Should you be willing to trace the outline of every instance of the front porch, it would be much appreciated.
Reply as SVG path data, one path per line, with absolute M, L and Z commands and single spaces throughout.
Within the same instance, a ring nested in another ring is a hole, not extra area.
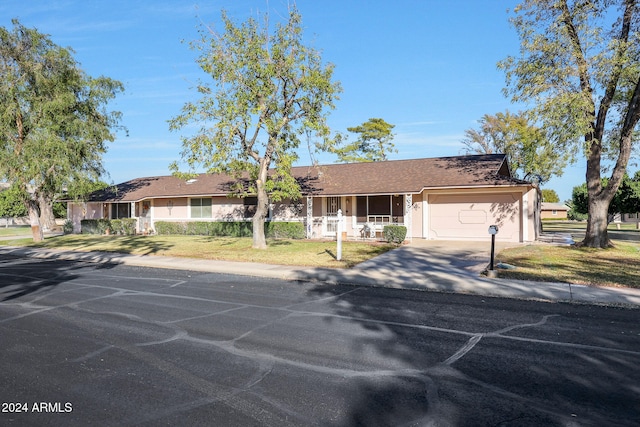
M 375 239 L 382 236 L 383 228 L 388 225 L 407 226 L 407 237 L 411 236 L 410 230 L 412 206 L 412 194 L 399 195 L 345 196 L 313 197 L 307 197 L 306 212 L 307 238 L 329 238 L 336 237 L 339 210 L 342 214 L 343 236 L 350 239 Z

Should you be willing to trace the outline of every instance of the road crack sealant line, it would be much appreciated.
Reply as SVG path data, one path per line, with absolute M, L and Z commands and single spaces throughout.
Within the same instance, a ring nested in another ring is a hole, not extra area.
M 468 340 L 466 344 L 450 357 L 442 363 L 446 365 L 451 365 L 463 357 L 474 348 L 483 337 L 487 336 L 504 338 L 504 333 L 509 332 L 516 329 L 532 327 L 542 326 L 552 317 L 557 317 L 560 315 L 545 315 L 540 321 L 535 323 L 519 324 L 507 327 L 491 333 L 480 333 L 473 336 Z
M 466 355 L 470 351 L 474 348 L 477 343 L 481 340 L 484 334 L 477 334 L 470 338 L 464 346 L 459 349 L 456 353 L 442 363 L 446 365 L 450 365 L 454 363 Z

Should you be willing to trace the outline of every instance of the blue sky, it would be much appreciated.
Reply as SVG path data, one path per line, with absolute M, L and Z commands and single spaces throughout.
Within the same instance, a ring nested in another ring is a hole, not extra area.
M 330 125 L 334 131 L 344 131 L 373 117 L 379 117 L 396 126 L 394 142 L 398 152 L 391 159 L 447 156 L 463 154 L 462 140 L 466 129 L 475 127 L 482 115 L 519 109 L 501 94 L 505 75 L 495 66 L 499 60 L 518 53 L 519 43 L 514 30 L 509 26 L 507 10 L 518 4 L 517 0 L 407 0 L 385 1 L 357 0 L 298 0 L 296 4 L 302 15 L 306 42 L 322 52 L 323 60 L 335 64 L 335 78 L 341 82 L 344 91 L 330 117 Z M 167 121 L 178 114 L 185 101 L 195 99 L 193 87 L 199 78 L 207 77 L 195 64 L 196 55 L 183 41 L 196 40 L 199 22 L 219 26 L 221 9 L 225 9 L 234 20 L 241 21 L 258 13 L 269 12 L 273 20 L 287 18 L 288 0 L 204 0 L 200 1 L 126 0 L 95 1 L 89 0 L 4 0 L 0 5 L 0 25 L 10 28 L 12 17 L 51 36 L 54 43 L 75 49 L 75 57 L 90 76 L 104 75 L 122 81 L 126 89 L 110 106 L 121 113 L 129 134 L 119 133 L 104 158 L 108 182 L 118 183 L 137 177 L 169 174 L 168 164 L 180 158 L 180 133 L 169 131 Z M 575 166 L 567 168 L 563 176 L 545 184 L 560 195 L 561 200 L 570 199 L 572 187 L 584 182 L 584 160 L 580 158 Z M 309 164 L 311 160 L 308 153 L 301 151 L 299 164 Z M 317 157 L 321 163 L 332 163 L 336 159 L 328 154 Z

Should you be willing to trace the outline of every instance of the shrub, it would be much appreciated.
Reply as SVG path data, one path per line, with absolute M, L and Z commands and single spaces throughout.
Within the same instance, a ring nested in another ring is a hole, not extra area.
M 108 228 L 110 230 L 110 220 L 106 219 L 82 219 L 81 222 L 81 234 L 104 234 Z
M 209 223 L 211 228 L 210 229 L 210 235 L 214 236 L 243 237 L 252 237 L 252 222 L 241 222 L 213 222 Z
M 301 239 L 305 239 L 305 228 L 303 223 L 299 222 L 269 222 L 265 224 L 265 233 L 266 237 L 271 238 L 280 238 Z
M 73 230 L 74 226 L 72 220 L 68 219 L 64 222 L 63 227 L 63 233 L 65 234 L 69 234 L 73 233 Z
M 100 219 L 87 219 L 81 220 L 81 234 L 105 234 L 108 229 L 110 233 L 116 234 L 135 235 L 136 233 L 135 227 L 136 225 L 136 219 L 132 218 L 113 219 L 113 220 L 104 218 Z M 73 226 L 71 223 L 71 231 L 73 230 Z M 66 221 L 65 226 L 66 228 Z
M 137 220 L 134 218 L 123 218 L 121 219 L 115 219 L 110 221 L 110 226 L 111 230 L 114 234 L 129 235 L 136 235 L 136 224 Z
M 124 234 L 123 231 L 123 225 L 122 220 L 118 219 L 114 219 L 110 221 L 109 228 L 112 234 Z
M 186 234 L 186 223 L 182 222 L 172 222 L 156 221 L 155 224 L 155 230 L 157 234 L 162 235 L 182 235 Z
M 97 220 L 90 220 L 84 219 L 82 220 L 81 221 L 81 233 L 84 234 L 97 234 Z
M 97 234 L 104 234 L 108 231 L 107 230 L 111 231 L 110 222 L 110 220 L 104 218 L 102 219 L 95 220 L 97 221 Z
M 210 231 L 207 222 L 187 222 L 185 228 L 185 234 L 192 236 L 208 236 Z
M 385 240 L 389 243 L 400 244 L 405 240 L 407 232 L 407 228 L 404 226 L 390 225 L 386 225 L 383 229 L 383 236 Z
M 568 210 L 568 219 L 571 220 L 579 221 L 583 221 L 587 220 L 588 216 L 588 214 L 584 214 L 580 213 L 573 209 Z

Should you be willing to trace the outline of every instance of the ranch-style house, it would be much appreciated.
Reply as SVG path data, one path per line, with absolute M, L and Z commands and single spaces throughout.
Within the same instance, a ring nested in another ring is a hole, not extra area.
M 405 225 L 408 239 L 465 240 L 486 240 L 490 224 L 499 226 L 498 241 L 523 242 L 536 240 L 539 210 L 538 191 L 535 185 L 512 177 L 505 154 L 492 154 L 361 163 L 318 165 L 292 168 L 292 173 L 300 184 L 302 196 L 300 200 L 271 203 L 268 221 L 298 221 L 305 224 L 307 238 L 330 238 L 335 236 L 338 211 L 343 213 L 343 228 L 348 239 L 370 238 L 380 234 L 385 225 Z M 202 174 L 193 179 L 185 180 L 172 176 L 162 176 L 138 178 L 92 193 L 84 203 L 68 203 L 68 213 L 74 224 L 74 232 L 80 232 L 81 219 L 118 218 L 136 218 L 137 232 L 152 233 L 155 221 L 250 221 L 255 209 L 256 197 L 241 198 L 229 196 L 235 178 L 220 174 Z

